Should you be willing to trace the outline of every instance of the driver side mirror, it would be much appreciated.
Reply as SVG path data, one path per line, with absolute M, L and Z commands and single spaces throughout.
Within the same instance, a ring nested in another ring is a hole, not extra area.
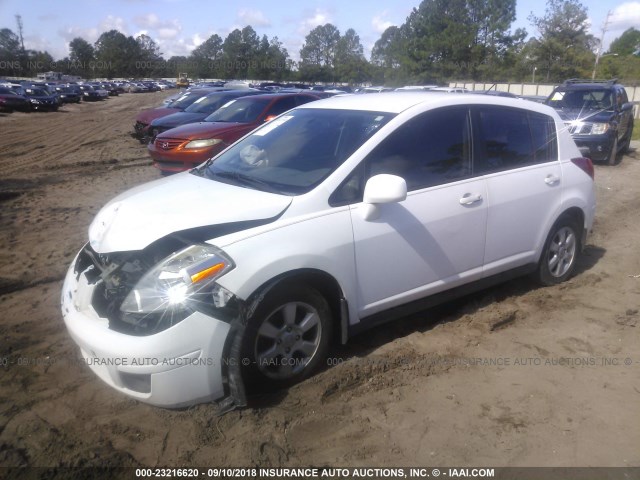
M 628 111 L 633 109 L 633 103 L 627 102 L 629 103 L 624 103 L 621 108 L 622 113 L 623 112 Z
M 377 218 L 379 214 L 379 204 L 398 203 L 405 200 L 407 196 L 407 189 L 406 182 L 401 176 L 386 174 L 380 174 L 372 177 L 366 182 L 364 190 L 363 199 L 365 209 L 364 216 L 364 220 L 373 220 Z

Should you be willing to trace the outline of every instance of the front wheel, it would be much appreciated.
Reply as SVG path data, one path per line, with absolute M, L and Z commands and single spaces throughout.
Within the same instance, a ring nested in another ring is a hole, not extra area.
M 617 164 L 618 162 L 618 144 L 617 135 L 614 139 L 610 154 L 609 153 L 608 161 L 608 165 L 612 166 Z
M 242 352 L 243 378 L 248 391 L 270 390 L 291 385 L 300 381 L 309 376 L 320 364 L 327 354 L 332 327 L 331 310 L 325 298 L 315 289 L 301 285 L 288 284 L 276 288 L 258 300 L 253 314 L 249 319 L 242 343 Z
M 553 285 L 564 282 L 571 276 L 575 268 L 581 246 L 580 235 L 580 228 L 578 224 L 574 219 L 565 216 L 560 218 L 554 225 L 549 234 L 545 243 L 537 272 L 537 278 L 540 283 L 544 285 Z

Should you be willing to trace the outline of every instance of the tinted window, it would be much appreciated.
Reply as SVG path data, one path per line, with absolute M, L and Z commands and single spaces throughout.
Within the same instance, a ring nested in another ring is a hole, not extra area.
M 231 101 L 221 107 L 205 119 L 206 121 L 223 122 L 250 123 L 256 121 L 259 116 L 271 101 L 271 98 L 266 97 L 258 98 L 247 97 Z
M 557 152 L 555 132 L 555 125 L 552 118 L 545 115 L 533 113 L 524 110 L 496 107 L 481 107 L 478 114 L 479 138 L 476 150 L 476 159 L 477 171 L 481 173 L 516 168 L 537 163 L 543 163 L 557 159 Z
M 434 110 L 421 115 L 407 122 L 386 138 L 366 159 L 366 178 L 383 173 L 401 176 L 407 183 L 408 191 L 454 181 L 470 176 L 472 172 L 471 165 L 471 147 L 468 109 L 464 106 Z
M 268 115 L 271 116 L 276 116 L 281 114 L 297 106 L 296 97 L 287 97 L 277 101 L 269 110 Z
M 537 113 L 529 112 L 528 117 L 531 131 L 534 160 L 535 163 L 542 163 L 554 161 L 558 159 L 557 151 L 556 128 L 554 120 L 549 116 Z

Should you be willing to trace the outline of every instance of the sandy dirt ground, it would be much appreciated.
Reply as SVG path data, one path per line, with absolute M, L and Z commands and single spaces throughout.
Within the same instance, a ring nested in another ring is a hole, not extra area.
M 129 136 L 138 110 L 159 104 L 164 94 L 128 94 L 96 104 L 70 105 L 58 113 L 0 115 L 0 452 L 2 466 L 308 466 L 640 466 L 640 212 L 640 152 L 631 151 L 617 167 L 596 166 L 596 180 L 599 205 L 595 230 L 575 277 L 560 287 L 540 288 L 525 278 L 376 329 L 333 351 L 331 365 L 304 383 L 276 394 L 252 398 L 250 407 L 218 417 L 212 404 L 176 411 L 160 409 L 131 400 L 107 387 L 79 360 L 79 351 L 66 333 L 59 307 L 61 281 L 70 261 L 86 239 L 88 225 L 102 204 L 121 191 L 158 177 L 143 146 Z

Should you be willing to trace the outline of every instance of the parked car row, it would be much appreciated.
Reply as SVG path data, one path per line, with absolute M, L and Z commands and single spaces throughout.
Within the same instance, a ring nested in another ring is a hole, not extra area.
M 127 92 L 135 92 L 140 91 L 151 92 L 169 88 L 176 88 L 174 83 L 163 81 L 109 81 L 73 82 L 66 83 L 60 82 L 20 81 L 0 80 L 0 113 L 10 113 L 17 111 L 27 112 L 34 111 L 55 111 L 61 106 L 68 103 L 78 103 L 82 101 L 98 101 Z
M 292 98 L 313 100 L 330 96 L 348 94 L 334 89 L 286 88 L 274 85 L 260 85 L 255 89 L 239 82 L 233 82 L 222 85 L 196 84 L 164 107 L 147 110 L 138 115 L 133 133 L 141 142 L 146 144 L 155 166 L 165 174 L 187 170 L 207 160 L 259 125 L 290 108 L 297 106 Z M 578 83 L 572 80 L 557 88 L 548 99 L 519 97 L 511 93 L 492 89 L 484 91 L 469 91 L 463 88 L 439 87 L 432 85 L 403 87 L 392 90 L 399 93 L 420 92 L 428 95 L 447 94 L 480 94 L 490 97 L 499 97 L 533 101 L 550 105 L 558 110 L 574 139 L 585 155 L 594 160 L 607 160 L 612 164 L 617 161 L 620 152 L 629 149 L 633 126 L 631 105 L 627 100 L 624 88 L 615 82 L 596 83 Z M 582 103 L 578 111 L 560 104 L 567 90 L 576 90 L 593 99 Z M 385 87 L 370 87 L 353 93 L 381 93 Z M 267 97 L 274 101 L 274 105 L 267 107 Z M 282 95 L 281 99 L 275 103 L 275 95 Z M 240 90 L 228 90 L 230 84 Z M 590 113 L 591 105 L 599 111 Z M 275 104 L 289 106 L 285 110 Z

